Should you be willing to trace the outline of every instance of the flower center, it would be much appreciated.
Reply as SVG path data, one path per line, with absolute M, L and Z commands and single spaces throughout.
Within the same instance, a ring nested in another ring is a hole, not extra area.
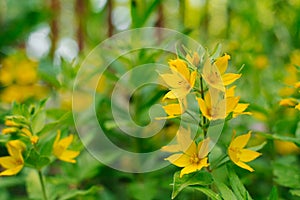
M 190 158 L 190 163 L 194 164 L 198 164 L 200 161 L 201 160 L 195 152 Z

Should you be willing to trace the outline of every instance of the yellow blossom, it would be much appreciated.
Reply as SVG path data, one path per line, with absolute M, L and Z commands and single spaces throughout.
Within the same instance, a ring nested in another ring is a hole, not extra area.
M 297 105 L 297 100 L 293 98 L 286 98 L 281 100 L 280 99 L 279 105 L 282 106 L 289 106 L 293 107 Z
M 4 170 L 0 172 L 0 176 L 8 176 L 18 174 L 16 173 L 20 172 L 24 165 L 24 160 L 22 155 L 22 151 L 24 151 L 26 147 L 24 143 L 18 140 L 10 140 L 6 145 L 9 155 L 9 156 L 0 157 L 0 166 L 5 169 Z
M 170 161 L 173 164 L 179 167 L 184 167 L 181 171 L 180 176 L 181 178 L 184 174 L 188 174 L 209 166 L 208 160 L 209 140 L 208 138 L 203 140 L 198 144 L 197 144 L 191 139 L 190 130 L 188 130 L 181 128 L 177 133 L 176 137 L 177 139 L 178 144 L 163 147 L 162 150 L 163 151 L 175 153 L 164 160 L 166 160 Z
M 200 110 L 205 117 L 210 120 L 212 120 L 225 119 L 228 115 L 230 113 L 235 109 L 238 103 L 239 99 L 239 97 L 229 97 L 221 99 L 217 98 L 218 94 L 217 90 L 211 89 L 205 94 L 204 99 L 200 98 L 197 98 Z
M 163 74 L 159 74 L 164 81 L 170 88 L 170 90 L 164 97 L 164 99 L 168 98 L 170 99 L 183 98 L 190 92 L 194 85 L 196 77 L 196 71 L 190 72 L 188 68 L 186 63 L 182 60 L 180 59 L 175 59 L 177 60 L 172 60 L 168 63 L 172 73 Z
M 249 171 L 252 172 L 255 170 L 248 165 L 244 163 L 246 162 L 249 162 L 255 159 L 261 155 L 261 153 L 248 149 L 243 148 L 247 145 L 247 144 L 251 136 L 251 131 L 248 132 L 248 133 L 237 137 L 232 139 L 232 140 L 228 148 L 228 154 L 230 158 L 236 165 Z M 235 136 L 235 131 L 234 134 Z
M 184 97 L 184 99 L 178 99 L 178 103 L 173 103 L 163 106 L 162 106 L 165 111 L 166 112 L 168 116 L 166 117 L 157 117 L 156 119 L 158 120 L 163 119 L 167 119 L 179 117 L 181 115 L 186 111 L 187 105 L 187 101 Z
M 228 65 L 228 61 L 230 58 L 230 56 L 226 54 L 224 56 L 217 58 L 215 62 L 212 64 L 209 58 L 204 65 L 202 73 L 202 76 L 206 83 L 212 87 L 222 91 L 225 91 L 225 86 L 229 85 L 241 77 L 241 74 L 227 73 L 225 73 L 227 69 Z
M 73 140 L 73 136 L 74 137 L 72 134 L 60 140 L 61 134 L 60 130 L 59 130 L 55 139 L 53 146 L 53 154 L 59 159 L 66 162 L 74 163 L 77 161 L 73 158 L 76 158 L 79 154 L 81 152 L 77 151 L 67 150 Z
M 248 108 L 249 104 L 247 103 L 238 103 L 234 108 L 232 112 L 233 112 L 233 113 L 232 117 L 234 118 L 238 116 L 239 115 L 245 114 L 249 115 L 253 115 L 252 114 L 251 112 L 243 112 Z M 226 90 L 226 98 L 230 97 L 234 97 L 235 91 L 236 86 L 234 86 L 230 87 L 230 88 Z

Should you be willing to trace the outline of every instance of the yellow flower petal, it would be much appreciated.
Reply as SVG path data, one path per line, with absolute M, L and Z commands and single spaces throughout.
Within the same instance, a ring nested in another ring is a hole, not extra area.
M 184 112 L 180 105 L 181 104 L 169 104 L 165 106 L 163 106 L 163 108 L 168 115 L 180 115 Z
M 230 145 L 232 147 L 241 148 L 241 149 L 245 147 L 249 140 L 251 136 L 251 132 L 250 130 L 247 134 L 241 135 L 237 137 L 234 139 L 233 140 Z
M 211 120 L 211 116 L 210 111 L 205 102 L 202 98 L 197 98 L 198 104 L 201 112 L 204 116 L 210 120 Z
M 230 56 L 226 54 L 225 55 L 216 59 L 215 64 L 218 67 L 220 74 L 224 74 L 227 69 L 228 65 L 228 61 L 230 58 Z
M 165 159 L 166 160 L 170 161 L 173 164 L 179 167 L 184 167 L 190 164 L 190 157 L 188 155 L 184 154 L 174 154 Z
M 78 156 L 80 152 L 78 151 L 65 150 L 61 155 L 60 158 L 60 160 L 67 162 L 74 163 L 76 163 L 76 160 L 74 158 Z
M 221 91 L 225 91 L 225 89 L 223 81 L 220 73 L 218 69 L 215 64 L 211 64 L 209 59 L 208 58 L 204 65 L 202 73 L 202 76 L 205 81 L 208 85 Z
M 245 162 L 249 162 L 255 159 L 261 155 L 262 154 L 255 151 L 247 149 L 242 149 L 240 155 L 240 161 Z
M 241 77 L 241 74 L 228 73 L 223 75 L 222 74 L 222 79 L 223 83 L 225 86 L 229 85 L 234 82 Z
M 169 63 L 169 64 L 172 70 L 174 68 L 176 70 L 187 80 L 191 79 L 190 78 L 190 73 L 188 68 L 186 64 L 183 60 L 179 59 L 175 59 L 177 60 L 171 60 Z
M 174 152 L 180 152 L 181 150 L 180 145 L 176 144 L 177 145 L 173 145 L 163 146 L 161 149 L 161 151 L 169 152 L 173 153 Z
M 297 108 L 300 112 L 300 103 L 298 103 L 295 107 L 296 110 Z
M 53 145 L 53 154 L 59 159 L 66 162 L 74 163 L 77 162 L 73 159 L 78 156 L 80 152 L 78 151 L 67 150 L 67 149 L 70 145 L 72 143 L 73 139 L 74 136 L 72 134 L 60 140 L 61 133 L 59 129 Z
M 232 86 L 228 89 L 226 91 L 226 97 L 225 95 L 226 99 L 228 97 L 233 97 L 235 94 L 235 90 L 236 86 L 234 85 Z
M 196 164 L 191 164 L 187 166 L 182 169 L 180 175 L 180 179 L 184 174 L 188 174 L 194 172 L 198 170 L 198 165 Z
M 296 105 L 297 104 L 297 100 L 293 98 L 285 98 L 287 99 L 282 99 L 279 103 L 280 106 L 292 106 L 292 107 Z
M 207 138 L 203 140 L 198 144 L 198 157 L 202 159 L 203 158 L 205 158 L 208 154 L 209 150 L 209 146 L 210 140 L 211 139 Z
M 18 173 L 22 170 L 23 166 L 24 165 L 19 165 L 13 168 L 10 168 L 1 172 L 0 175 L 1 176 L 10 176 L 14 175 Z
M 181 150 L 182 151 L 189 155 L 190 155 L 196 152 L 196 145 L 194 141 L 191 138 L 190 130 L 189 130 L 182 128 L 181 127 L 177 133 L 177 141 L 180 146 Z
M 238 162 L 234 164 L 236 164 L 236 165 L 249 171 L 252 172 L 255 170 L 248 165 L 242 162 Z

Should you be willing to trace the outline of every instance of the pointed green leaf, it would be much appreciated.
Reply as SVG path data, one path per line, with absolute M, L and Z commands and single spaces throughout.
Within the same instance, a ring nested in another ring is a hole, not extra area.
M 195 188 L 193 185 L 193 188 L 200 191 L 206 195 L 206 196 L 211 198 L 213 200 L 222 200 L 222 199 L 219 194 L 215 193 L 215 192 L 208 188 L 199 186 L 195 186 Z
M 184 175 L 181 179 L 180 177 L 180 173 L 179 171 L 175 173 L 173 179 L 173 186 L 172 199 L 174 199 L 179 193 L 181 191 L 185 188 L 192 185 L 210 185 L 213 181 L 211 174 L 205 171 L 201 171 L 189 174 Z
M 223 199 L 228 200 L 237 200 L 237 199 L 232 190 L 223 183 L 218 181 L 213 182 L 215 183 L 217 187 L 220 192 Z
M 250 195 L 239 178 L 235 172 L 233 168 L 228 165 L 227 166 L 228 173 L 229 179 L 229 181 L 232 189 L 237 198 L 237 199 L 242 200 L 246 199 L 251 200 L 252 200 L 251 196 Z

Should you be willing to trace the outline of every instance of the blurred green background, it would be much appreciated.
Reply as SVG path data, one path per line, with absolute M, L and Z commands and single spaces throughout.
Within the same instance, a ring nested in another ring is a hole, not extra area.
M 222 140 L 229 142 L 233 128 L 244 133 L 248 130 L 254 130 L 257 134 L 253 143 L 258 144 L 266 140 L 259 133 L 268 133 L 292 137 L 300 137 L 299 114 L 295 109 L 279 107 L 280 99 L 292 96 L 299 97 L 292 87 L 295 82 L 299 81 L 299 74 L 293 65 L 300 65 L 300 0 L 251 0 L 247 1 L 233 0 L 88 0 L 48 0 L 44 1 L 36 0 L 21 1 L 13 0 L 0 0 L 0 57 L 1 65 L 0 80 L 1 84 L 0 97 L 1 123 L 6 114 L 10 113 L 10 103 L 14 100 L 21 102 L 34 101 L 50 96 L 53 100 L 54 108 L 48 114 L 54 118 L 70 111 L 73 82 L 80 63 L 96 45 L 113 35 L 120 32 L 141 27 L 162 27 L 179 31 L 196 40 L 211 52 L 217 44 L 222 44 L 222 51 L 231 55 L 230 70 L 237 71 L 241 69 L 242 77 L 237 83 L 237 93 L 243 101 L 250 103 L 250 110 L 253 114 L 252 117 L 246 116 L 233 120 L 225 126 Z M 159 171 L 143 174 L 128 174 L 108 168 L 92 158 L 87 152 L 83 152 L 76 165 L 62 164 L 64 181 L 49 177 L 51 184 L 61 184 L 62 189 L 76 187 L 84 190 L 96 185 L 98 189 L 86 195 L 82 193 L 82 199 L 169 199 L 172 191 L 171 183 L 173 174 L 177 169 L 173 165 Z M 256 173 L 250 173 L 237 169 L 238 173 L 254 199 L 265 199 L 271 192 L 273 185 L 277 185 L 281 199 L 300 199 L 290 194 L 289 189 L 300 189 L 299 158 L 299 148 L 292 143 L 284 143 L 280 140 L 271 139 L 263 149 L 263 157 L 254 162 Z M 27 199 L 26 194 L 34 198 L 34 192 L 27 187 L 31 182 L 21 174 L 15 177 L 0 178 L 0 199 Z M 116 77 L 108 73 L 106 82 L 100 83 L 99 91 L 102 95 L 98 103 L 99 111 L 99 120 L 101 125 L 106 126 L 111 119 L 109 96 Z M 131 141 L 137 151 L 147 151 L 158 148 L 166 143 L 176 132 L 178 121 L 169 121 L 158 137 L 146 142 L 137 140 Z M 180 194 L 177 199 L 205 199 L 200 193 L 191 189 Z M 138 104 L 146 99 L 149 91 L 157 91 L 158 88 L 138 92 L 134 103 L 138 111 L 143 105 Z M 114 128 L 108 128 L 111 133 L 111 139 L 122 146 L 123 139 L 119 130 Z M 13 71 L 14 79 L 4 73 L 4 69 L 10 65 L 14 66 Z M 292 184 L 289 178 L 285 179 L 283 171 L 292 164 L 291 174 Z M 156 60 L 150 55 L 140 59 L 136 64 Z M 151 98 L 152 103 L 158 102 L 163 95 L 163 92 Z M 136 116 L 137 123 L 148 123 L 140 119 Z M 65 126 L 73 126 L 71 119 Z M 143 116 L 147 114 L 147 110 L 138 115 Z M 50 175 L 56 171 L 48 170 Z M 292 178 L 293 173 L 297 178 Z

